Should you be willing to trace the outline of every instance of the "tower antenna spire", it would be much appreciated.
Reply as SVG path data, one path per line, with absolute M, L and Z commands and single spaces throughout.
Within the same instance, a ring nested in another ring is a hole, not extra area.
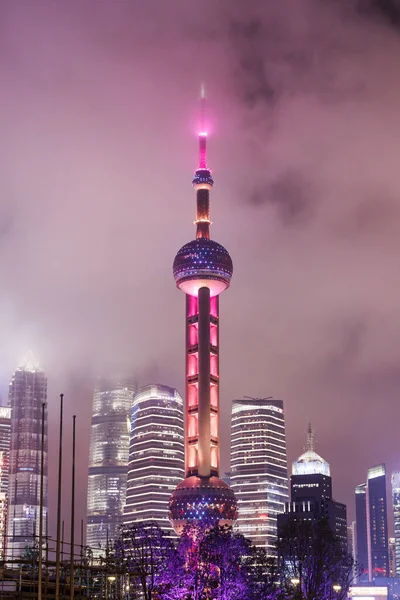
M 206 169 L 206 143 L 207 133 L 205 123 L 205 102 L 206 98 L 205 93 L 205 85 L 201 83 L 200 94 L 200 120 L 199 143 L 199 169 Z

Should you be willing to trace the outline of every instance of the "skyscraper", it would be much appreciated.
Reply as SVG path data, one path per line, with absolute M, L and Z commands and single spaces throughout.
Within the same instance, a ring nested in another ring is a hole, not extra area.
M 389 565 L 389 577 L 393 578 L 394 577 L 396 576 L 396 571 L 395 550 L 395 538 L 389 538 L 388 543 Z
M 358 573 L 357 570 L 357 559 L 356 536 L 356 521 L 352 521 L 350 525 L 348 525 L 347 530 L 347 550 L 348 554 L 352 557 L 353 561 L 353 574 L 354 580 L 357 580 Z
M 369 579 L 372 581 L 378 577 L 389 577 L 388 537 L 387 514 L 386 487 L 386 472 L 384 463 L 368 469 L 367 482 L 367 518 L 368 552 Z
M 137 522 L 156 521 L 161 528 L 168 532 L 173 533 L 168 517 L 168 502 L 171 494 L 184 475 L 184 439 L 183 400 L 176 389 L 163 385 L 155 384 L 145 386 L 134 396 L 132 414 L 126 505 L 124 511 L 124 525 Z
M 16 559 L 24 553 L 26 547 L 31 547 L 39 534 L 40 500 L 41 436 L 41 426 L 42 404 L 46 402 L 47 394 L 47 380 L 43 371 L 36 365 L 32 359 L 28 358 L 15 372 L 9 387 L 9 401 L 11 414 L 10 476 L 9 474 L 7 529 L 8 542 L 7 555 L 9 559 Z M 47 516 L 47 409 L 45 415 L 44 494 L 44 522 Z
M 359 582 L 364 582 L 368 576 L 368 581 L 373 582 L 376 578 L 389 576 L 388 530 L 387 521 L 386 484 L 386 472 L 384 463 L 368 469 L 367 482 L 356 487 L 356 514 L 358 562 L 364 571 L 359 578 Z
M 11 411 L 10 407 L 0 406 L 0 461 L 1 467 L 0 488 L 0 492 L 7 494 L 8 490 L 9 472 L 9 460 L 11 436 Z
M 400 577 L 400 472 L 394 472 L 392 475 L 392 496 L 394 519 L 394 529 L 395 551 L 395 566 L 396 576 Z
M 357 563 L 361 571 L 357 578 L 359 583 L 363 583 L 368 581 L 368 542 L 366 509 L 367 505 L 366 501 L 367 487 L 365 483 L 356 486 L 355 491 L 356 517 L 356 537 Z
M 352 521 L 350 525 L 347 526 L 347 547 L 349 555 L 353 557 L 355 559 L 356 550 L 355 549 L 355 521 Z
M 130 422 L 134 391 L 134 385 L 128 382 L 111 383 L 102 381 L 96 389 L 93 396 L 88 479 L 87 518 L 87 545 L 92 548 L 95 556 L 104 554 L 107 544 L 113 542 L 119 535 L 119 528 L 123 520 L 123 510 L 125 506 L 129 450 Z
M 176 489 L 170 498 L 170 518 L 176 531 L 181 531 L 186 522 L 191 520 L 216 521 L 223 523 L 233 523 L 237 514 L 237 506 L 233 491 L 219 476 L 219 295 L 229 287 L 233 271 L 232 259 L 226 249 L 218 243 L 210 239 L 210 195 L 214 182 L 206 161 L 206 144 L 207 134 L 202 123 L 199 139 L 199 166 L 192 181 L 196 194 L 196 238 L 182 247 L 178 252 L 173 263 L 173 272 L 177 287 L 186 294 L 186 392 L 185 415 L 185 479 Z M 205 104 L 203 92 L 201 103 Z
M 285 505 L 285 514 L 278 515 L 278 527 L 283 527 L 290 519 L 301 520 L 313 520 L 326 519 L 332 531 L 340 543 L 344 552 L 348 552 L 346 506 L 334 500 L 332 493 L 332 479 L 330 473 L 330 464 L 315 452 L 315 445 L 314 434 L 309 424 L 305 451 L 292 465 L 292 474 L 290 479 L 291 487 L 291 501 Z
M 0 407 L 0 557 L 4 557 L 6 542 L 6 528 L 7 506 L 7 499 L 9 476 L 9 462 L 11 435 L 11 409 L 8 407 Z
M 274 546 L 277 534 L 277 515 L 284 511 L 285 503 L 288 499 L 288 482 L 285 429 L 283 404 L 281 400 L 253 398 L 246 398 L 242 400 L 234 400 L 232 406 L 231 435 L 231 456 L 230 477 L 231 485 L 238 502 L 238 517 L 237 526 L 240 532 L 251 540 L 255 545 L 264 547 L 270 555 L 274 555 Z

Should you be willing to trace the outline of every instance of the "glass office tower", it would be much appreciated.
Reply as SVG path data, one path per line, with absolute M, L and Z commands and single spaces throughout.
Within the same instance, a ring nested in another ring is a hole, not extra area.
M 359 566 L 360 572 L 357 576 L 357 580 L 360 584 L 368 581 L 368 537 L 367 532 L 366 501 L 367 487 L 365 483 L 358 485 L 355 489 L 356 519 L 356 550 L 357 548 L 356 561 Z
M 89 466 L 88 477 L 87 518 L 87 544 L 92 550 L 95 556 L 105 555 L 107 544 L 111 545 L 115 539 L 119 536 L 126 496 L 126 489 L 129 451 L 130 421 L 134 392 L 134 385 L 126 382 L 112 383 L 102 381 L 94 391 L 91 430 Z
M 367 482 L 356 487 L 356 516 L 357 538 L 357 553 L 358 563 L 362 568 L 362 572 L 358 579 L 359 582 L 372 581 L 381 577 L 389 577 L 389 558 L 386 489 L 386 472 L 384 463 L 368 469 Z
M 8 558 L 14 560 L 23 555 L 26 550 L 35 544 L 39 535 L 41 443 L 41 426 L 42 404 L 46 402 L 47 394 L 47 380 L 43 371 L 31 361 L 28 360 L 14 372 L 9 388 L 9 401 L 11 412 L 11 435 L 9 480 L 8 484 L 7 551 Z M 47 517 L 47 466 L 48 462 L 47 449 L 47 409 L 45 414 L 44 495 L 44 523 Z
M 9 471 L 9 460 L 11 437 L 11 408 L 2 406 L 0 408 L 0 463 L 1 467 L 0 486 L 0 493 L 5 493 L 6 495 L 8 491 Z
M 384 463 L 368 469 L 367 482 L 367 521 L 368 543 L 369 576 L 370 582 L 376 578 L 389 576 L 388 530 L 387 519 L 386 484 L 386 473 Z
M 11 437 L 11 408 L 1 406 L 0 409 L 0 557 L 4 557 L 6 544 L 6 533 L 7 499 L 9 476 L 9 461 Z
M 394 531 L 395 553 L 395 576 L 400 577 L 400 472 L 396 472 L 392 474 L 392 496 L 394 519 Z
M 124 524 L 129 525 L 133 523 L 154 521 L 167 532 L 172 535 L 172 527 L 168 517 L 169 497 L 184 476 L 184 432 L 183 399 L 175 389 L 164 385 L 154 384 L 142 387 L 135 396 L 133 401 L 127 494 L 124 518 Z
M 285 504 L 288 500 L 288 478 L 283 400 L 246 398 L 242 400 L 234 400 L 232 407 L 230 484 L 237 498 L 239 514 L 237 524 L 238 531 L 249 538 L 255 545 L 264 547 L 270 555 L 274 555 L 277 532 L 277 515 L 285 511 Z

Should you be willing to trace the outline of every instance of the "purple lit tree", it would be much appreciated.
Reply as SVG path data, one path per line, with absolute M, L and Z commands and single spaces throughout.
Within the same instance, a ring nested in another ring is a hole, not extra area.
M 285 597 L 295 600 L 344 600 L 347 596 L 349 587 L 354 577 L 354 561 L 344 550 L 342 545 L 333 533 L 325 519 L 310 521 L 291 519 L 281 531 L 277 545 L 281 586 L 285 593 Z
M 155 596 L 159 597 L 157 591 L 162 582 L 166 569 L 176 555 L 174 545 L 166 536 L 159 526 L 153 523 L 139 523 L 123 529 L 121 537 L 115 544 L 115 558 L 128 574 L 130 581 L 140 590 L 144 600 L 152 600 Z
M 278 563 L 275 557 L 268 556 L 267 551 L 263 548 L 251 546 L 251 551 L 246 560 L 248 577 L 250 585 L 249 588 L 250 589 L 249 600 L 285 600 L 284 592 L 277 585 L 279 580 L 278 567 Z
M 190 600 L 251 600 L 256 598 L 253 593 L 252 581 L 253 569 L 253 549 L 249 541 L 242 536 L 234 533 L 230 527 L 209 526 L 192 523 L 186 527 L 179 541 L 176 555 L 171 555 L 171 564 L 167 567 L 164 579 L 164 584 L 159 591 L 160 597 L 166 600 L 175 600 L 179 598 Z M 262 596 L 257 596 L 257 600 L 261 600 Z

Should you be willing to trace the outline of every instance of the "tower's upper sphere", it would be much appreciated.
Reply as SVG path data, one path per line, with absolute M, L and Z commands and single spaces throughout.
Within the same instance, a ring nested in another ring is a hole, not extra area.
M 206 168 L 198 168 L 195 172 L 192 182 L 193 185 L 196 190 L 203 188 L 207 189 L 211 189 L 214 183 L 214 181 L 210 170 Z
M 198 238 L 184 245 L 178 252 L 174 260 L 173 267 L 173 274 L 175 278 L 177 287 L 187 294 L 194 296 L 198 296 L 198 290 L 202 287 L 209 287 L 211 296 L 216 296 L 229 287 L 231 278 L 233 273 L 233 267 L 232 260 L 227 250 L 221 245 L 215 241 L 204 237 Z
M 169 503 L 169 516 L 171 523 L 178 535 L 181 534 L 186 524 L 193 521 L 202 523 L 212 526 L 216 524 L 232 526 L 237 518 L 238 511 L 237 502 L 233 490 L 223 481 L 217 477 L 213 476 L 205 479 L 194 476 L 190 476 L 180 483 L 176 489 L 171 495 Z

